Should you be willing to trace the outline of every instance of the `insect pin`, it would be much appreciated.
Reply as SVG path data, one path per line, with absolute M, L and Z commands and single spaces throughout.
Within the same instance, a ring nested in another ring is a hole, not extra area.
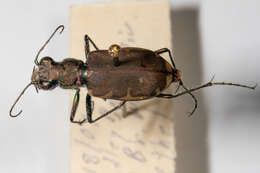
M 70 117 L 70 122 L 81 124 L 87 121 L 92 124 L 120 108 L 128 101 L 139 101 L 156 97 L 166 99 L 175 98 L 187 94 L 191 96 L 194 101 L 194 106 L 190 114 L 191 115 L 195 112 L 198 102 L 193 92 L 203 88 L 218 85 L 225 85 L 241 87 L 253 89 L 257 86 L 251 86 L 239 84 L 222 82 L 214 82 L 212 78 L 209 82 L 194 88 L 188 89 L 184 84 L 182 80 L 180 71 L 176 67 L 169 48 L 164 48 L 154 51 L 142 48 L 134 47 L 121 47 L 115 44 L 111 45 L 107 50 L 100 50 L 88 35 L 84 36 L 85 46 L 85 54 L 86 58 L 85 62 L 76 59 L 70 58 L 65 59 L 61 62 L 56 62 L 50 57 L 44 57 L 38 62 L 39 55 L 52 38 L 58 31 L 62 33 L 64 29 L 64 25 L 59 25 L 40 49 L 37 54 L 34 61 L 36 66 L 33 70 L 31 81 L 23 90 L 15 101 L 10 110 L 10 117 L 18 117 L 23 111 L 19 111 L 16 115 L 12 113 L 14 107 L 29 86 L 34 85 L 36 91 L 41 90 L 51 90 L 58 86 L 65 89 L 73 89 L 76 91 L 74 97 Z M 95 119 L 92 118 L 93 106 L 91 96 L 107 99 L 120 100 L 120 104 L 112 109 L 101 115 Z M 75 119 L 75 113 L 77 109 L 80 97 L 80 88 L 87 87 L 88 91 L 86 98 L 86 118 L 79 121 Z M 185 90 L 181 92 L 175 92 L 175 94 L 166 94 L 162 92 L 173 83 L 177 83 L 179 88 L 181 87 Z M 171 64 L 162 58 L 162 53 L 168 53 Z M 96 50 L 90 51 L 90 43 Z

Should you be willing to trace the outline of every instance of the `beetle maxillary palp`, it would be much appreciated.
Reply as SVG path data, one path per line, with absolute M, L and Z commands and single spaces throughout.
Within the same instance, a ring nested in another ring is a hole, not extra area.
M 120 46 L 116 44 L 114 44 L 109 47 L 108 52 L 110 55 L 111 56 L 113 57 L 113 62 L 115 66 L 119 66 L 120 65 L 119 56 L 120 50 Z

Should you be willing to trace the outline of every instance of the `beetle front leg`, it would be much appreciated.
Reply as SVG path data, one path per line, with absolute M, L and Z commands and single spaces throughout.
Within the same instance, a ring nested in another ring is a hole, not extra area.
M 76 111 L 77 109 L 80 97 L 80 89 L 77 89 L 75 94 L 74 97 L 71 111 L 70 120 L 72 123 L 83 124 L 81 123 L 85 122 L 86 119 L 84 119 L 81 121 L 76 121 L 74 120 Z
M 167 52 L 168 52 L 171 62 L 174 68 L 175 68 L 175 64 L 172 57 L 171 52 L 168 48 L 162 48 L 160 49 L 155 51 L 155 53 L 159 55 L 160 54 Z

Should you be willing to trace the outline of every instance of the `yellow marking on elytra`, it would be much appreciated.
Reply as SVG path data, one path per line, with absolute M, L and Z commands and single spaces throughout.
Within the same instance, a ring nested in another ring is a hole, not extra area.
M 88 94 L 91 96 L 93 96 L 93 91 L 90 89 L 88 89 Z
M 130 92 L 131 90 L 131 88 L 128 88 L 127 91 L 127 95 L 123 97 L 120 98 L 120 100 L 139 100 L 147 98 L 146 96 L 139 96 L 135 97 L 131 96 Z
M 113 92 L 111 90 L 110 92 L 106 94 L 103 96 L 98 96 L 101 98 L 111 98 L 113 96 Z

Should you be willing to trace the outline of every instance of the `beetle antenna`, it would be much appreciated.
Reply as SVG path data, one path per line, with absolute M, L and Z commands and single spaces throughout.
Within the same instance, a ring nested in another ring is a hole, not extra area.
M 20 112 L 16 114 L 12 114 L 13 109 L 16 104 L 21 97 L 29 86 L 33 84 L 33 82 L 30 83 L 26 86 L 18 97 L 15 101 L 10 110 L 10 115 L 11 117 L 15 117 L 19 116 L 22 112 L 22 110 L 18 111 Z
M 51 35 L 49 38 L 40 49 L 37 54 L 35 59 L 34 62 L 36 65 L 39 65 L 38 59 L 39 55 L 42 51 L 52 38 L 59 29 L 62 29 L 60 31 L 60 35 L 62 33 L 64 29 L 64 25 L 59 25 Z

